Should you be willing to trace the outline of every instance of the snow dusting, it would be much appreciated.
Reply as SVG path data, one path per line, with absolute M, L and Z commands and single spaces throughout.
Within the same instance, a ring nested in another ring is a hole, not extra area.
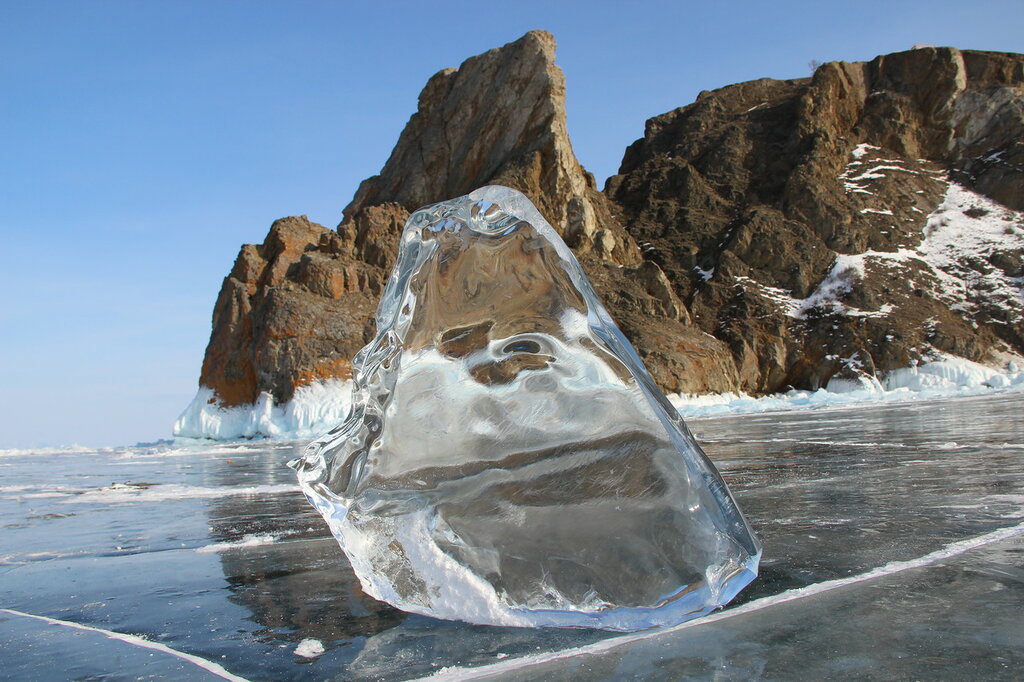
M 942 180 L 942 172 L 912 170 L 904 166 L 905 161 L 901 159 L 889 159 L 879 158 L 869 161 L 863 160 L 868 153 L 882 151 L 879 147 L 866 144 L 860 144 L 850 154 L 855 160 L 848 163 L 843 172 L 839 177 L 847 194 L 857 193 L 861 194 L 874 195 L 863 182 L 887 177 L 885 171 L 894 171 L 927 177 L 937 180 Z M 870 209 L 865 209 L 860 213 L 871 212 L 892 215 L 891 212 L 886 213 Z M 864 167 L 870 164 L 869 168 Z
M 703 281 L 709 281 L 713 276 L 715 271 L 714 267 L 707 269 L 703 269 L 698 266 L 694 266 L 693 270 L 701 277 Z
M 943 201 L 928 218 L 925 229 L 925 238 L 918 249 L 919 257 L 931 266 L 941 285 L 939 296 L 952 306 L 974 313 L 979 302 L 993 302 L 1008 311 L 1010 324 L 1019 324 L 1024 314 L 1024 277 L 1012 276 L 994 264 L 999 262 L 999 254 L 1008 254 L 1006 259 L 1015 260 L 1019 272 L 1024 243 L 1024 214 L 1015 211 L 955 183 L 950 184 Z
M 271 534 L 247 534 L 241 540 L 233 542 L 221 542 L 203 546 L 196 549 L 195 551 L 201 554 L 220 553 L 229 550 L 239 548 L 265 545 L 274 543 L 280 538 Z
M 871 251 L 856 255 L 837 255 L 830 271 L 809 297 L 802 299 L 794 298 L 789 290 L 766 285 L 744 276 L 738 276 L 734 278 L 738 285 L 757 294 L 761 297 L 775 303 L 784 314 L 793 319 L 804 319 L 813 310 L 837 314 L 844 314 L 857 317 L 881 317 L 890 313 L 895 308 L 889 304 L 884 305 L 877 311 L 865 311 L 843 304 L 841 300 L 865 274 L 865 262 L 869 257 L 898 260 L 909 256 L 902 251 L 892 253 Z
M 862 311 L 843 304 L 842 298 L 867 276 L 867 266 L 901 267 L 902 263 L 913 260 L 925 266 L 936 280 L 935 295 L 953 308 L 974 314 L 980 303 L 994 304 L 1008 312 L 1008 324 L 1019 324 L 1024 318 L 1024 277 L 1011 275 L 995 265 L 1003 253 L 1005 261 L 1019 264 L 1024 247 L 1024 216 L 956 183 L 949 183 L 943 202 L 927 219 L 922 241 L 916 249 L 903 248 L 893 251 L 870 250 L 860 254 L 838 254 L 830 271 L 811 295 L 804 299 L 795 299 L 789 291 L 763 284 L 748 277 L 735 277 L 736 284 L 776 304 L 788 317 L 802 319 L 812 310 L 843 314 L 855 317 L 882 317 L 894 311 L 894 306 L 886 304 L 876 311 Z M 861 213 L 869 212 L 891 215 L 890 211 L 863 209 Z
M 851 152 L 851 156 L 858 160 L 862 158 L 870 151 L 881 151 L 881 148 L 865 143 L 861 143 Z

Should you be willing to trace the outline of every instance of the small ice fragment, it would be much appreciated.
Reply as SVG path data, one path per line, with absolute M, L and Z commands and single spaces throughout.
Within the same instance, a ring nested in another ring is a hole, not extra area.
M 306 658 L 314 658 L 322 655 L 325 651 L 324 645 L 320 640 L 309 638 L 302 640 L 298 645 L 294 651 L 295 655 Z
M 197 548 L 196 553 L 204 554 L 211 553 L 218 553 L 232 549 L 271 544 L 280 538 L 271 534 L 247 534 L 241 540 L 232 542 L 231 541 L 216 543 Z

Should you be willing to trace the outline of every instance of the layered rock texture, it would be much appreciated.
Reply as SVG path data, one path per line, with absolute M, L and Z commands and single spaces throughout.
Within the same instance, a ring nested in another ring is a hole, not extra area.
M 909 365 L 940 351 L 978 361 L 991 360 L 994 352 L 1024 349 L 1021 291 L 1022 216 L 1013 209 L 1024 209 L 1024 55 L 925 48 L 879 57 L 869 63 L 827 63 L 810 78 L 790 81 L 760 80 L 702 93 L 695 103 L 647 121 L 645 136 L 627 149 L 619 174 L 609 179 L 605 192 L 621 210 L 628 231 L 642 246 L 645 259 L 658 263 L 691 313 L 695 325 L 729 345 L 742 389 L 755 393 L 824 386 L 836 373 L 862 377 Z
M 304 383 L 350 375 L 350 357 L 372 337 L 374 308 L 394 259 L 404 220 L 418 207 L 468 193 L 483 184 L 503 184 L 525 192 L 573 248 L 604 301 L 665 392 L 767 391 L 825 386 L 834 377 L 862 380 L 943 352 L 985 362 L 1024 352 L 1024 214 L 1024 55 L 928 48 L 883 56 L 866 63 L 827 63 L 809 79 L 752 81 L 700 94 L 697 102 L 649 120 L 643 137 L 628 148 L 618 175 L 609 179 L 603 193 L 575 158 L 566 130 L 563 74 L 554 62 L 554 39 L 537 31 L 432 76 L 382 173 L 363 182 L 335 231 L 296 217 L 276 221 L 263 244 L 244 246 L 219 295 L 200 382 L 224 405 L 252 404 L 263 391 L 284 402 Z

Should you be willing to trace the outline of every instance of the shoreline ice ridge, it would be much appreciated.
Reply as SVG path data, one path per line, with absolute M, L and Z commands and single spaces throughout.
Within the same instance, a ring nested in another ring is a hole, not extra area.
M 954 356 L 946 356 L 941 360 L 892 371 L 875 385 L 866 382 L 858 386 L 838 381 L 816 391 L 794 389 L 786 393 L 755 397 L 747 394 L 728 393 L 695 395 L 671 394 L 667 396 L 683 418 L 863 405 L 979 395 L 1009 391 L 1024 391 L 1024 367 L 1009 363 L 1009 367 L 1000 370 Z M 293 400 L 275 407 L 269 394 L 263 394 L 256 404 L 225 408 L 211 401 L 214 392 L 202 386 L 193 400 L 174 424 L 174 438 L 225 441 L 258 438 L 285 440 L 317 437 L 345 420 L 351 404 L 352 381 L 332 380 L 298 388 Z M 0 458 L 7 451 L 0 449 Z

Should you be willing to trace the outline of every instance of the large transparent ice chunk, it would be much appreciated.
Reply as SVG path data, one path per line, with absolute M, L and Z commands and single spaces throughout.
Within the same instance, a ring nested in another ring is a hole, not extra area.
M 524 195 L 509 188 L 493 186 L 416 211 L 406 223 L 396 264 L 377 310 L 377 337 L 355 356 L 353 408 L 344 423 L 310 445 L 295 466 L 304 491 L 329 524 L 368 593 L 406 611 L 483 624 L 526 626 L 576 626 L 628 630 L 678 622 L 703 614 L 728 601 L 755 576 L 761 548 L 720 477 L 601 304 L 574 255 Z

